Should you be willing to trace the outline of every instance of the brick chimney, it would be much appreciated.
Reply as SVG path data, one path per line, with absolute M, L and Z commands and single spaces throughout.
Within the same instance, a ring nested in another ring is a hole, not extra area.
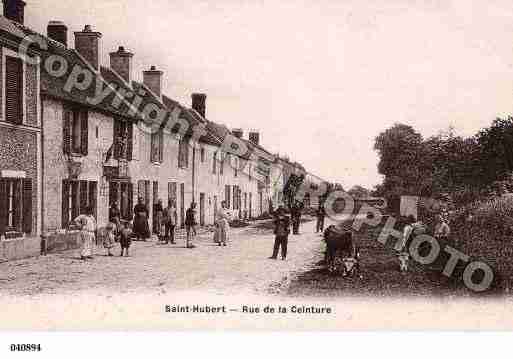
M 50 21 L 47 26 L 47 36 L 51 39 L 56 41 L 64 45 L 65 46 L 67 46 L 67 39 L 68 29 L 66 25 L 62 22 L 60 21 Z
M 259 145 L 260 135 L 261 134 L 257 131 L 250 131 L 249 134 L 249 141 L 257 145 Z
M 143 71 L 143 82 L 146 87 L 147 87 L 155 94 L 160 98 L 161 96 L 162 84 L 162 80 L 163 72 L 159 70 L 157 70 L 155 66 L 151 66 L 149 70 Z
M 20 0 L 3 0 L 4 10 L 4 16 L 9 19 L 17 22 L 21 24 L 24 24 L 24 9 L 26 4 L 24 1 Z
M 85 25 L 84 30 L 80 32 L 75 32 L 75 47 L 76 51 L 92 65 L 94 69 L 99 70 L 100 65 L 101 53 L 101 45 L 100 41 L 102 37 L 101 32 L 93 32 L 90 25 Z
M 120 46 L 116 52 L 110 52 L 110 67 L 117 73 L 129 84 L 131 84 L 132 76 L 132 61 L 133 53 L 126 51 L 124 47 Z
M 203 117 L 206 118 L 206 94 L 200 93 L 194 93 L 191 95 L 192 101 L 192 108 L 197 112 Z
M 240 128 L 234 128 L 236 129 L 232 129 L 232 134 L 236 137 L 240 139 L 242 139 L 243 135 L 243 130 Z

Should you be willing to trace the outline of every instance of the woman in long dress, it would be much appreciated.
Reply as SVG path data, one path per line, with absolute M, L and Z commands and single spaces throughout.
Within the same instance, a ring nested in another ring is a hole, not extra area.
M 231 217 L 229 210 L 226 207 L 226 203 L 224 200 L 221 204 L 221 209 L 218 211 L 216 221 L 216 228 L 215 239 L 219 246 L 226 246 L 228 238 L 229 232 L 229 221 Z
M 93 245 L 95 238 L 96 225 L 96 221 L 93 215 L 93 207 L 88 207 L 85 213 L 77 217 L 74 221 L 76 224 L 80 226 L 81 230 L 80 234 L 82 243 L 81 256 L 81 260 L 92 259 L 93 253 Z
M 149 226 L 148 222 L 149 212 L 147 207 L 144 203 L 142 197 L 138 197 L 138 204 L 134 208 L 134 218 L 133 222 L 134 229 L 133 231 L 137 238 L 138 239 L 147 240 L 150 236 Z

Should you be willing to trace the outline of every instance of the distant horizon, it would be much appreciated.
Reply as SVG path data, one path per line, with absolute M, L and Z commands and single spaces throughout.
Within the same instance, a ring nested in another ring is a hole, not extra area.
M 88 0 L 79 3 L 69 0 L 27 0 L 25 24 L 43 34 L 49 21 L 60 20 L 68 26 L 68 45 L 74 47 L 73 31 L 81 31 L 86 23 L 103 34 L 102 64 L 108 66 L 108 53 L 122 46 L 134 53 L 133 79 L 140 81 L 142 71 L 153 65 L 164 72 L 164 93 L 190 107 L 190 94 L 203 91 L 207 96 L 207 118 L 232 128 L 243 128 L 247 139 L 248 129 L 259 129 L 262 146 L 272 153 L 278 153 L 302 164 L 308 172 L 332 182 L 341 183 L 346 190 L 356 184 L 371 189 L 383 179 L 377 172 L 378 157 L 373 148 L 376 135 L 398 122 L 412 126 L 426 138 L 452 126 L 457 134 L 466 137 L 489 125 L 497 117 L 510 115 L 513 95 L 513 10 L 506 0 L 483 4 L 468 4 L 460 0 L 449 4 L 441 1 L 410 3 L 399 0 L 368 4 L 352 0 L 339 4 L 324 0 L 314 4 L 303 1 L 265 1 L 243 4 L 230 1 L 213 2 L 196 0 L 169 2 L 162 0 L 149 2 L 109 0 L 100 2 Z

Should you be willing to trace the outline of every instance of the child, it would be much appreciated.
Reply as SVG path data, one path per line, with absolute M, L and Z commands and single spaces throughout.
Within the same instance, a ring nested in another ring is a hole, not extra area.
M 273 253 L 270 259 L 277 259 L 278 253 L 281 245 L 281 254 L 282 260 L 285 260 L 287 255 L 288 237 L 290 233 L 290 219 L 285 213 L 284 209 L 281 205 L 276 212 L 276 216 L 274 221 L 275 229 L 274 228 L 275 239 Z
M 115 226 L 113 223 L 109 222 L 106 227 L 106 232 L 104 235 L 103 241 L 103 245 L 107 250 L 107 254 L 109 257 L 114 255 L 111 252 L 111 250 L 114 246 L 115 242 L 114 227 Z
M 122 229 L 120 231 L 120 236 L 121 252 L 120 256 L 122 256 L 126 249 L 126 255 L 128 258 L 129 254 L 129 248 L 131 244 L 131 240 L 132 232 L 129 222 L 125 222 Z

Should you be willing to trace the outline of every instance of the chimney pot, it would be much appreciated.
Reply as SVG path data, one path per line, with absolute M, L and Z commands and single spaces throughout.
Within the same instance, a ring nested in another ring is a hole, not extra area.
M 9 19 L 17 22 L 24 25 L 24 9 L 26 5 L 25 1 L 19 0 L 3 0 L 4 16 Z
M 257 131 L 250 131 L 249 134 L 249 141 L 257 145 L 259 145 L 260 135 L 261 134 Z
M 101 41 L 102 34 L 99 32 L 93 32 L 91 26 L 92 25 L 85 25 L 83 32 L 75 32 L 75 48 L 78 53 L 83 57 L 98 71 L 100 67 L 101 51 Z
M 131 84 L 132 76 L 132 60 L 133 54 L 130 52 L 125 50 L 124 46 L 119 46 L 118 51 L 110 53 L 110 67 L 117 73 L 129 84 Z
M 206 118 L 206 94 L 202 93 L 193 93 L 191 96 L 192 102 L 192 106 L 190 106 L 204 118 Z
M 49 21 L 47 28 L 47 35 L 49 38 L 62 44 L 67 47 L 67 33 L 68 29 L 67 27 L 63 22 L 59 21 Z
M 143 82 L 145 86 L 149 88 L 152 92 L 160 98 L 161 97 L 162 83 L 162 78 L 163 72 L 159 70 L 156 69 L 156 66 L 152 66 L 151 65 L 150 70 L 143 71 Z

